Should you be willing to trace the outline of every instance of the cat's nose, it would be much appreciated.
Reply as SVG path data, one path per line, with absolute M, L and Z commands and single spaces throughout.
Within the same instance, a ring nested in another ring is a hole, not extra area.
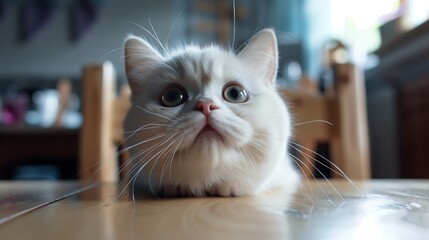
M 215 105 L 211 99 L 209 99 L 199 100 L 195 107 L 195 110 L 201 111 L 206 117 L 210 114 L 210 112 L 214 110 L 219 108 L 219 107 Z

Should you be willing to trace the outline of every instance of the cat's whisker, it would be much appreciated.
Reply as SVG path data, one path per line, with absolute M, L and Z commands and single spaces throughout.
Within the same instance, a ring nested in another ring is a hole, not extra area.
M 300 163 L 305 167 L 309 170 L 310 170 L 309 168 L 302 160 L 295 156 L 291 154 L 288 155 L 291 157 L 292 157 L 297 164 L 297 165 L 301 165 L 299 164 Z M 335 206 L 335 204 L 330 198 L 326 191 L 324 190 L 319 181 L 316 181 L 316 182 L 320 189 L 330 202 L 334 204 Z M 310 172 L 314 179 L 316 179 L 314 174 L 313 174 L 311 170 Z M 339 195 L 343 200 L 344 201 L 345 201 L 344 198 L 343 199 L 341 195 Z M 329 182 L 327 183 L 330 183 L 329 180 L 328 181 L 326 177 L 325 179 Z M 337 190 L 333 187 L 335 191 Z M 300 162 L 299 163 L 296 162 L 296 161 Z
M 148 162 L 144 163 L 134 175 L 131 179 L 130 181 L 124 189 L 125 190 L 127 189 L 129 184 L 132 182 L 131 193 L 132 191 L 132 198 L 134 205 L 135 203 L 135 183 L 141 171 L 150 161 L 146 161 Z M 155 196 L 156 194 L 152 192 Z
M 179 160 L 178 158 L 179 166 L 182 162 L 181 163 L 182 158 L 182 154 L 183 150 L 179 151 Z M 187 150 L 188 149 L 185 149 L 185 153 Z M 182 140 L 184 140 L 183 138 Z
M 105 57 L 111 54 L 120 50 L 122 50 L 123 52 L 124 48 L 125 47 L 119 47 L 121 48 L 117 48 L 110 51 L 105 54 L 104 57 Z
M 318 169 L 303 153 L 302 155 L 302 152 L 298 150 L 298 151 L 317 172 L 319 172 L 321 175 L 327 182 L 335 192 L 342 200 L 344 203 L 345 201 L 345 200 L 339 192 L 332 184 L 329 180 L 323 173 L 323 172 Z M 302 160 L 298 160 L 302 163 L 304 162 Z M 316 181 L 319 185 L 320 187 L 320 183 L 317 181 Z M 331 202 L 335 205 L 335 204 L 332 200 Z M 313 177 L 315 176 L 312 173 Z M 298 157 L 297 159 L 299 159 Z
M 123 178 L 119 183 L 117 189 L 122 188 L 122 189 L 118 195 L 117 198 L 120 198 L 123 193 L 127 190 L 129 183 L 132 179 L 131 175 L 133 174 L 135 169 L 137 168 L 136 165 L 135 165 L 130 168 L 126 170 L 128 170 L 126 174 Z M 143 155 L 141 154 L 143 153 L 139 152 L 133 156 L 132 157 L 133 161 L 128 161 L 121 166 L 120 168 L 120 172 L 121 172 L 126 169 L 126 167 L 130 165 L 137 157 Z M 140 163 L 145 160 L 144 159 L 143 157 L 142 157 L 136 162 Z
M 163 143 L 157 143 L 159 144 L 155 144 L 149 148 L 138 152 L 138 153 L 131 157 L 125 165 L 124 163 L 120 172 L 128 165 L 132 163 L 136 159 L 141 156 L 142 156 L 138 162 L 133 165 L 129 170 L 128 168 L 128 173 L 120 183 L 119 185 L 121 185 L 126 181 L 127 181 L 129 175 L 133 174 L 137 168 L 142 167 L 141 169 L 143 169 L 151 160 L 152 159 L 146 160 L 147 155 L 148 156 L 155 150 L 163 145 Z M 135 176 L 129 179 L 129 181 L 125 186 L 122 192 L 127 189 L 128 185 L 130 184 L 134 177 L 138 175 L 133 175 Z M 142 166 L 139 165 L 143 162 L 144 162 Z M 164 136 L 166 135 L 165 133 Z
M 173 119 L 178 119 L 179 117 L 166 111 L 162 110 L 158 111 L 162 113 L 163 113 L 163 114 L 171 116 Z
M 156 148 L 161 147 L 162 144 L 159 144 L 155 145 L 146 151 L 146 153 L 141 153 L 143 152 L 138 153 L 138 156 L 134 156 L 134 160 L 135 159 L 140 156 L 143 155 L 137 162 L 137 163 L 132 166 L 129 170 L 127 176 L 121 181 L 121 185 L 127 181 L 129 182 L 126 184 L 125 185 L 124 190 L 128 188 L 129 185 L 136 177 L 137 179 L 139 172 L 140 174 L 139 170 L 141 170 L 148 164 L 153 160 L 146 160 L 146 157 L 151 153 L 147 153 L 150 149 L 151 151 L 150 152 L 154 151 Z M 131 177 L 131 174 L 134 174 L 133 177 L 129 178 L 130 175 Z M 134 194 L 134 186 L 132 189 Z
M 272 140 L 283 143 L 287 144 L 287 141 L 283 139 L 270 136 L 269 135 L 258 132 L 255 132 L 255 135 L 258 136 L 268 138 L 271 140 Z
M 166 143 L 166 141 L 159 143 L 152 146 L 147 149 L 143 150 L 145 151 L 140 151 L 136 157 L 135 155 L 135 158 L 140 156 L 144 154 L 146 154 L 142 157 L 142 161 L 144 161 L 146 158 L 147 157 L 153 153 L 156 149 L 160 147 Z M 135 168 L 137 168 L 141 161 L 140 161 L 132 167 Z M 165 137 L 168 134 L 164 134 Z M 133 170 L 132 168 L 131 170 Z
M 106 161 L 100 165 L 97 169 L 95 169 L 93 174 L 90 176 L 88 181 L 90 182 L 95 175 L 103 168 L 106 163 L 114 160 L 115 159 L 116 159 L 123 154 L 130 148 L 128 147 L 129 148 L 122 149 L 116 153 L 112 155 L 108 156 L 105 157 Z M 100 163 L 97 162 L 88 167 L 89 168 L 91 169 Z M 119 147 L 124 141 L 120 143 L 115 147 Z
M 252 139 L 253 140 L 249 141 L 249 144 L 254 147 L 255 147 L 257 151 L 259 151 L 260 154 L 263 154 L 265 152 L 264 147 L 259 144 L 258 142 Z M 252 160 L 254 161 L 254 165 L 256 165 L 256 160 Z M 246 150 L 246 147 L 245 148 Z
M 167 68 L 169 70 L 174 74 L 176 75 L 180 75 L 179 74 L 176 69 L 173 68 L 173 67 L 166 63 L 160 62 L 162 63 L 157 63 L 160 65 Z
M 324 123 L 328 124 L 332 126 L 334 126 L 334 124 L 328 121 L 324 120 L 312 120 L 310 121 L 302 122 L 291 125 L 293 126 L 297 126 L 306 124 L 317 123 Z
M 166 43 L 168 49 L 169 43 L 169 41 L 170 35 L 178 19 L 185 9 L 188 8 L 189 4 L 188 2 L 179 12 L 176 16 L 172 24 L 173 25 L 171 25 L 166 38 Z
M 130 185 L 134 178 L 135 179 L 139 173 L 139 171 L 136 171 L 136 173 L 133 172 L 133 170 L 130 170 L 128 175 L 134 174 L 134 176 L 130 177 L 129 181 L 125 185 L 123 188 L 123 190 L 118 194 L 118 198 L 127 190 L 129 185 Z M 151 161 L 145 161 L 142 166 L 139 166 L 141 170 L 142 169 Z M 134 189 L 132 189 L 132 194 L 133 202 L 135 202 Z M 123 181 L 125 181 L 128 177 L 129 176 L 126 176 Z M 142 157 L 139 162 L 141 162 L 144 158 Z M 123 183 L 122 181 L 120 185 L 124 184 Z
M 138 105 L 136 105 L 136 107 L 146 112 L 147 113 L 152 114 L 150 115 L 154 115 L 160 117 L 169 121 L 171 121 L 174 119 L 171 119 L 165 116 L 152 112 Z
M 176 148 L 172 154 L 171 153 L 171 158 L 169 166 L 169 177 L 171 180 L 171 171 L 174 160 L 174 158 L 176 155 L 178 150 L 181 145 L 182 141 L 183 143 L 184 138 L 182 138 L 179 143 L 178 143 Z M 180 154 L 179 155 L 181 156 L 181 151 L 179 151 Z
M 128 187 L 132 182 L 132 187 L 131 187 L 133 199 L 134 202 L 135 200 L 135 183 L 139 174 L 143 170 L 146 165 L 150 163 L 153 159 L 159 155 L 161 151 L 155 154 L 150 158 L 146 160 L 146 157 L 153 151 L 158 148 L 163 146 L 166 143 L 173 137 L 176 135 L 174 135 L 170 137 L 170 138 L 163 142 L 156 145 L 152 148 L 150 152 L 147 153 L 146 156 L 142 157 L 138 164 L 134 165 L 134 166 L 131 170 L 130 168 L 130 173 L 133 173 L 135 168 L 139 167 L 139 169 L 135 172 L 133 177 L 130 180 L 125 186 L 123 190 L 120 194 L 122 194 Z M 145 161 L 144 162 L 140 167 L 139 165 L 141 161 Z M 151 190 L 154 195 L 156 195 L 152 188 Z M 150 182 L 151 177 L 150 175 L 149 180 Z M 156 163 L 156 161 L 154 165 L 155 167 Z
M 155 144 L 154 145 L 142 151 L 140 151 L 129 159 L 127 164 L 123 164 L 122 169 L 120 169 L 119 173 L 123 171 L 127 165 L 132 163 L 136 158 L 141 156 L 144 155 L 130 170 L 129 168 L 129 174 L 126 174 L 128 175 L 134 172 L 135 169 L 138 168 L 142 161 L 145 161 L 146 157 L 150 155 L 153 151 L 162 146 L 165 142 L 161 143 Z M 168 134 L 159 134 L 155 136 L 150 138 L 151 140 L 155 140 L 165 136 Z M 121 181 L 121 182 L 120 186 L 124 180 L 125 182 L 128 177 L 129 176 L 127 176 Z M 143 142 L 139 142 L 139 143 L 133 145 L 139 145 L 143 143 Z M 149 142 L 147 138 L 144 142 L 144 143 Z M 124 189 L 130 184 L 128 183 Z M 146 166 L 147 162 L 145 162 Z M 131 180 L 129 181 L 132 181 L 132 177 Z M 151 159 L 147 160 L 148 161 Z
M 126 142 L 138 132 L 144 130 L 158 129 L 163 127 L 167 127 L 169 125 L 165 124 L 158 124 L 150 123 L 152 124 L 147 124 L 138 128 L 138 129 L 127 131 L 125 131 L 121 134 L 126 135 L 130 134 L 127 136 L 118 144 L 119 146 L 125 143 Z M 127 147 L 120 151 L 128 151 L 130 148 Z
M 166 63 L 162 62 L 156 62 L 158 63 L 154 63 L 150 68 L 162 67 L 166 67 L 165 71 L 167 71 L 167 70 L 176 75 L 178 75 L 178 72 L 173 67 Z M 146 69 L 150 67 L 147 66 L 143 66 L 139 67 L 136 67 L 133 72 L 132 75 L 130 72 L 129 74 L 133 76 L 134 78 L 138 78 L 141 77 L 137 75 L 141 74 L 141 71 L 142 69 Z M 122 59 L 126 59 L 132 57 L 138 57 L 143 55 L 141 54 L 129 54 L 119 57 Z M 127 47 L 126 49 L 141 49 L 139 48 Z
M 165 163 L 166 161 L 166 167 L 165 171 L 163 168 L 163 173 L 160 174 L 163 176 L 168 169 L 169 178 L 171 181 L 171 167 L 174 161 L 174 158 L 178 148 L 180 144 L 181 143 L 177 144 L 175 149 L 173 145 L 172 147 L 166 155 L 165 153 L 167 161 L 166 159 Z M 164 169 L 164 166 L 163 167 Z
M 160 40 L 160 39 L 157 34 L 151 22 L 150 18 L 148 18 L 149 23 L 154 34 L 158 43 L 159 43 L 161 47 L 164 51 L 167 56 L 170 56 L 169 53 L 163 45 Z
M 255 158 L 252 153 L 252 151 L 247 147 L 251 147 L 246 145 L 242 147 L 236 146 L 235 149 L 239 151 L 243 154 L 243 151 L 240 149 L 243 149 L 244 150 L 246 155 L 250 158 L 250 161 L 252 165 L 252 168 L 255 169 L 256 167 L 256 162 Z M 258 143 L 252 139 L 251 139 L 248 144 L 252 146 L 256 146 L 254 145 Z M 254 147 L 262 153 L 264 152 L 264 150 L 257 147 Z
M 121 59 L 125 59 L 136 56 L 143 56 L 140 54 L 137 53 L 133 54 L 128 54 L 120 57 Z M 127 47 L 127 49 L 132 49 L 129 47 Z M 136 49 L 140 49 L 138 48 L 133 48 Z
M 249 42 L 250 41 L 246 41 L 244 42 L 236 49 L 234 53 L 239 56 L 241 52 L 241 51 Z
M 242 155 L 246 155 L 250 160 L 251 165 L 254 170 L 256 167 L 256 162 L 252 154 L 248 151 L 246 147 L 241 148 L 238 147 L 236 148 L 240 151 Z
M 256 26 L 251 38 L 248 40 L 244 42 L 239 46 L 235 52 L 235 54 L 239 55 L 240 52 L 241 54 L 241 50 L 244 49 L 244 48 L 256 34 L 259 28 L 262 21 L 262 17 L 261 16 L 258 22 L 257 26 Z
M 151 129 L 155 129 L 163 127 L 166 127 L 170 125 L 166 124 L 160 124 L 150 123 L 152 124 L 147 124 L 134 130 L 124 131 L 121 133 L 126 134 L 130 134 L 131 132 L 131 136 L 135 133 L 140 131 L 143 130 Z
M 159 144 L 154 144 L 154 145 L 147 149 L 145 149 L 136 153 L 135 155 L 128 159 L 127 163 L 123 164 L 119 169 L 119 172 L 117 173 L 121 173 L 124 169 L 125 170 L 127 166 L 134 162 L 134 160 L 143 155 L 137 163 L 129 169 L 129 174 L 134 171 L 134 169 L 138 168 L 138 166 L 151 152 L 159 146 Z M 128 176 L 125 176 L 121 183 L 126 180 Z M 147 155 L 144 155 L 145 154 Z
M 165 152 L 160 155 L 160 157 L 164 158 L 164 162 L 162 167 L 161 170 L 160 181 L 159 186 L 163 185 L 162 184 L 162 182 L 166 169 L 167 171 L 169 159 L 169 157 L 166 161 L 166 158 L 174 148 L 173 144 L 177 141 L 177 138 L 176 138 L 165 148 L 163 152 Z
M 276 57 L 271 56 L 269 53 L 260 51 L 254 51 L 256 52 L 252 54 L 255 56 L 256 58 L 256 56 L 263 57 L 268 59 L 272 59 L 274 62 L 275 58 Z M 265 73 L 269 74 L 271 72 L 268 70 L 264 71 L 261 73 Z
M 164 133 L 160 133 L 162 134 L 158 134 L 152 137 L 151 137 L 139 142 L 125 148 L 120 151 L 123 152 L 124 152 L 129 150 L 135 147 L 148 142 L 161 138 L 167 135 Z
M 303 149 L 315 154 L 331 164 L 332 164 L 333 167 L 338 170 L 341 174 L 338 175 L 342 176 L 351 183 L 354 188 L 362 195 L 362 193 L 359 188 L 354 181 L 347 176 L 338 166 L 328 159 L 322 155 L 314 151 L 303 146 L 292 140 L 291 139 L 290 143 L 294 144 L 294 145 L 302 148 Z
M 236 4 L 235 0 L 233 0 L 233 36 L 231 49 L 234 49 L 235 42 L 236 32 Z
M 314 205 L 314 200 L 309 194 L 305 188 L 304 184 L 303 184 L 301 179 L 299 179 L 299 181 L 301 188 L 303 191 L 312 202 Z M 304 172 L 304 169 L 302 168 L 300 163 L 295 159 L 297 157 L 293 155 L 289 153 L 290 154 L 288 154 L 296 165 L 301 171 L 302 172 Z M 312 187 L 310 183 L 309 185 L 310 191 L 312 196 L 314 196 L 313 188 Z M 308 169 L 309 169 L 307 165 L 305 163 L 301 163 Z M 305 176 L 305 177 L 308 183 L 309 181 L 309 180 L 307 176 Z M 315 177 L 314 174 L 313 177 Z
M 130 149 L 138 145 L 139 144 L 136 144 L 122 149 L 117 152 L 117 153 L 110 156 L 108 156 L 104 159 L 107 159 L 96 169 L 94 171 L 89 178 L 88 182 L 91 182 L 95 175 L 99 173 L 106 164 L 108 164 L 108 162 L 112 161 L 128 151 Z M 146 139 L 143 143 L 151 141 L 156 139 L 149 138 L 151 139 Z M 93 165 L 89 166 L 89 168 L 92 168 L 98 165 L 98 163 L 94 163 Z M 119 143 L 118 147 L 120 145 Z
M 159 152 L 157 153 L 153 156 L 151 157 L 153 158 L 157 156 L 156 160 L 151 169 L 149 175 L 149 185 L 152 193 L 154 193 L 154 191 L 152 185 L 152 174 L 155 167 L 159 160 L 165 152 L 174 142 L 173 140 L 173 142 L 169 144 L 169 145 Z M 163 145 L 166 144 L 168 144 L 169 141 L 180 133 L 181 132 L 177 132 L 173 134 L 172 134 L 168 139 L 164 141 Z M 134 181 L 133 185 L 134 187 L 135 179 Z M 160 183 L 162 180 L 163 179 L 160 179 Z
M 300 154 L 305 155 L 311 159 L 315 161 L 323 166 L 329 170 L 347 179 L 347 176 L 345 174 L 341 173 L 338 171 L 330 167 L 321 161 L 300 150 L 296 147 L 295 146 L 289 145 L 291 147 L 300 153 Z
M 147 124 L 135 130 L 130 131 L 126 131 L 125 130 L 124 135 L 131 133 L 129 136 L 128 136 L 117 145 L 121 145 L 123 144 L 127 141 L 135 134 L 139 131 L 144 130 L 158 129 L 159 128 L 169 126 L 166 124 Z M 128 150 L 139 145 L 147 142 L 146 140 L 150 140 L 149 141 L 158 139 L 166 135 L 167 134 L 159 134 L 151 138 L 145 140 L 124 148 L 119 151 L 121 154 L 128 151 Z
M 276 33 L 280 33 L 282 34 L 278 34 L 277 38 L 282 39 L 286 39 L 301 46 L 304 46 L 298 39 L 295 35 L 289 32 L 281 31 L 276 31 Z M 285 35 L 285 34 L 290 35 L 290 37 Z
M 255 147 L 256 148 L 262 153 L 265 151 L 265 148 L 258 143 L 257 141 L 252 139 L 249 143 Z
M 313 159 L 317 162 L 321 164 L 339 175 L 343 177 L 360 193 L 361 193 L 360 189 L 358 187 L 355 182 L 346 175 L 338 166 L 328 159 L 322 155 L 297 143 L 297 142 L 292 139 L 291 138 L 288 142 L 290 147 L 293 147 L 289 144 L 294 144 L 294 145 L 302 148 L 303 149 L 315 154 L 331 164 L 332 164 L 333 168 L 330 168 L 325 164 L 319 160 L 312 158 Z M 258 132 L 257 135 L 265 137 L 270 137 L 266 135 Z M 282 140 L 274 138 L 270 138 L 273 140 L 284 142 Z
M 165 52 L 167 55 L 168 53 L 162 44 L 157 37 L 153 36 L 155 35 L 151 33 L 151 32 L 141 25 L 134 22 L 133 21 L 125 20 L 127 22 L 136 26 L 140 28 L 150 35 L 160 46 Z

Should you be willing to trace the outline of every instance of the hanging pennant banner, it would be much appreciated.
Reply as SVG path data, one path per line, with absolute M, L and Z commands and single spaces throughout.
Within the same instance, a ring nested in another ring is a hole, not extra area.
M 103 3 L 103 0 L 77 0 L 72 4 L 71 8 L 71 12 L 70 19 L 71 23 L 70 36 L 73 41 L 77 41 L 82 38 L 83 35 L 88 32 L 88 31 L 94 23 L 97 18 L 100 7 Z
M 35 35 L 48 25 L 49 22 L 52 18 L 54 10 L 59 4 L 60 0 L 26 0 L 20 5 L 19 14 L 19 22 L 20 30 L 19 28 L 20 39 L 24 41 L 28 41 L 32 39 Z

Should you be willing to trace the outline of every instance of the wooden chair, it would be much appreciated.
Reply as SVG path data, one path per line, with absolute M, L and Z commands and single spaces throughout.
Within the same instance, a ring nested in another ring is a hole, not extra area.
M 84 119 L 81 131 L 80 144 L 79 177 L 82 181 L 93 181 L 114 182 L 118 180 L 118 157 L 117 153 L 118 145 L 123 139 L 122 135 L 123 131 L 122 123 L 130 106 L 129 96 L 131 91 L 126 87 L 122 88 L 119 96 L 117 96 L 116 89 L 116 76 L 114 66 L 109 62 L 98 65 L 91 65 L 84 67 L 83 72 L 82 81 L 83 113 Z
M 370 178 L 370 165 L 368 133 L 365 88 L 362 74 L 357 67 L 351 64 L 336 64 L 336 88 L 335 93 L 331 94 L 323 95 L 317 92 L 311 92 L 303 90 L 294 90 L 282 89 L 281 93 L 288 103 L 295 124 L 294 136 L 293 138 L 306 148 L 310 150 L 314 151 L 318 142 L 328 142 L 330 155 L 329 160 L 336 166 L 331 166 L 337 173 L 333 174 L 333 177 L 342 177 L 341 171 L 351 179 L 366 179 Z M 306 150 L 302 150 L 306 156 L 301 155 L 301 162 L 307 165 L 301 164 L 301 168 L 303 172 L 307 177 L 311 177 L 314 170 L 316 154 Z M 323 124 L 320 120 L 327 122 Z M 316 120 L 321 122 L 312 122 Z
M 368 143 L 364 83 L 357 69 L 352 65 L 338 65 L 338 90 L 336 95 L 328 96 L 294 90 L 281 90 L 281 94 L 290 102 L 291 110 L 296 123 L 315 120 L 324 120 L 334 124 L 304 124 L 295 127 L 294 135 L 297 140 L 308 143 L 314 143 L 318 141 L 329 141 L 331 145 L 331 161 L 344 171 L 347 176 L 354 179 L 370 178 Z M 84 181 L 99 181 L 110 182 L 118 180 L 118 162 L 116 158 L 117 146 L 122 140 L 122 125 L 127 111 L 130 106 L 129 97 L 130 93 L 128 88 L 124 87 L 118 97 L 116 93 L 115 71 L 112 63 L 86 66 L 83 71 L 82 81 L 83 91 L 83 112 L 84 120 L 81 132 L 80 145 L 80 179 Z M 302 168 L 307 176 L 311 176 L 314 167 L 314 163 L 307 164 L 308 168 Z M 306 144 L 303 146 L 313 149 L 312 144 Z

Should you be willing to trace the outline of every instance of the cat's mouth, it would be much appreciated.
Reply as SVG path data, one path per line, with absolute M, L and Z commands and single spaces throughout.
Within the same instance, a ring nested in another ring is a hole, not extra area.
M 223 141 L 224 141 L 222 136 L 221 135 L 218 131 L 208 124 L 201 129 L 196 138 L 196 140 L 201 139 L 217 138 Z

